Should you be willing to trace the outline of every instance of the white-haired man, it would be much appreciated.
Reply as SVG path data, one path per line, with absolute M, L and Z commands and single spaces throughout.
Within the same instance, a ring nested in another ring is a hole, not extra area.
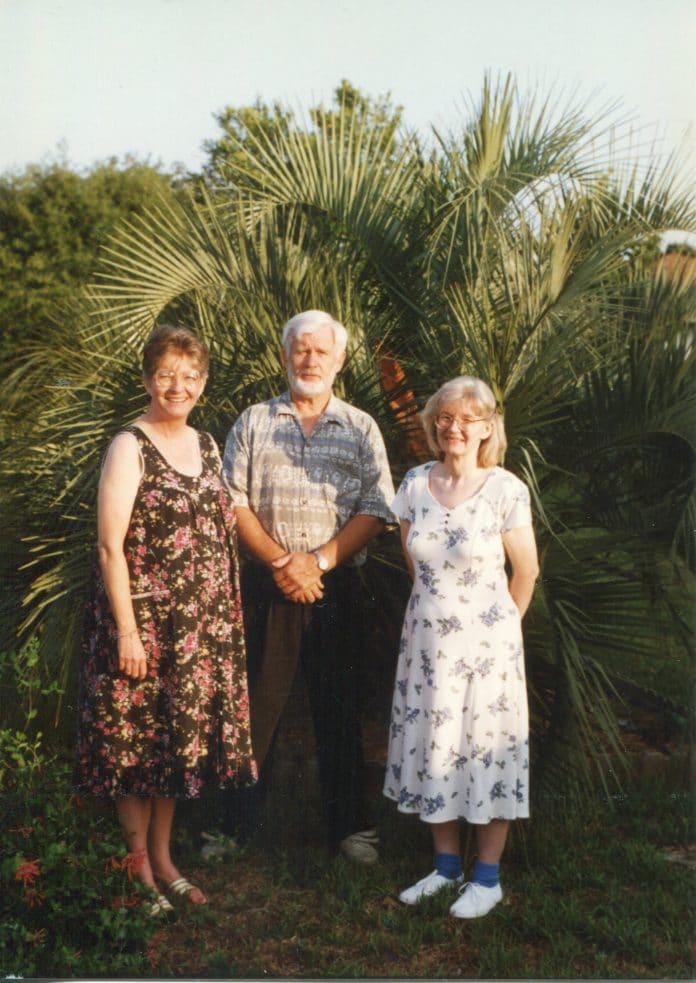
M 248 642 L 252 735 L 257 764 L 267 776 L 273 739 L 282 716 L 292 712 L 288 697 L 299 673 L 304 684 L 313 719 L 322 807 L 330 844 L 354 859 L 369 863 L 377 859 L 375 830 L 367 829 L 362 799 L 362 759 L 357 700 L 357 671 L 361 658 L 363 619 L 361 585 L 357 568 L 365 559 L 367 545 L 393 517 L 390 511 L 393 489 L 383 438 L 373 418 L 333 395 L 333 383 L 346 358 L 346 328 L 324 311 L 309 310 L 290 319 L 282 331 L 282 355 L 291 388 L 283 395 L 244 410 L 230 431 L 226 444 L 223 468 L 235 504 L 240 541 L 251 562 L 246 565 L 243 594 Z

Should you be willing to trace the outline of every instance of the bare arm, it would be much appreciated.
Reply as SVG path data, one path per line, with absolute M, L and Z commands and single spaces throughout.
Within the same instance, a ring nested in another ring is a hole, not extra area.
M 349 559 L 357 553 L 379 534 L 384 524 L 382 520 L 376 516 L 364 514 L 352 516 L 334 538 L 321 547 L 321 552 L 328 560 L 330 570 Z
M 141 475 L 141 459 L 136 439 L 130 434 L 120 434 L 113 441 L 107 454 L 99 484 L 98 499 L 98 549 L 100 565 L 107 594 L 119 637 L 118 642 L 119 670 L 134 678 L 146 678 L 146 656 L 139 634 L 130 593 L 130 579 L 124 549 L 124 543 Z
M 241 506 L 236 506 L 235 510 L 239 540 L 242 545 L 259 560 L 269 566 L 275 561 L 288 556 L 287 552 L 268 534 L 255 514 L 249 507 Z
M 503 544 L 512 568 L 512 574 L 509 585 L 510 593 L 522 617 L 526 612 L 532 597 L 536 580 L 539 573 L 537 550 L 532 525 L 513 529 L 503 534 Z
M 242 543 L 255 557 L 273 568 L 273 575 L 277 585 L 286 596 L 301 603 L 311 603 L 324 595 L 320 571 L 316 559 L 312 553 L 298 552 L 287 553 L 265 530 L 252 510 L 244 507 L 236 507 L 239 538 Z M 333 539 L 321 546 L 321 551 L 328 561 L 330 570 L 358 552 L 378 534 L 383 524 L 379 518 L 368 515 L 358 515 L 352 517 Z
M 281 591 L 290 599 L 299 603 L 312 603 L 323 596 L 323 589 L 320 571 L 315 557 L 309 553 L 288 553 L 268 534 L 253 511 L 249 507 L 235 506 L 239 539 L 243 546 L 259 560 L 271 568 L 275 582 Z
M 320 591 L 319 597 L 323 596 L 323 587 L 316 557 L 311 553 L 290 553 L 288 561 L 272 563 L 276 570 L 274 578 L 279 587 L 288 596 L 303 603 L 309 603 L 318 599 L 315 592 Z M 370 542 L 379 532 L 383 525 L 382 520 L 374 516 L 362 514 L 351 517 L 334 538 L 321 546 L 320 551 L 327 560 L 330 570 L 347 560 Z M 313 579 L 318 575 L 319 581 Z

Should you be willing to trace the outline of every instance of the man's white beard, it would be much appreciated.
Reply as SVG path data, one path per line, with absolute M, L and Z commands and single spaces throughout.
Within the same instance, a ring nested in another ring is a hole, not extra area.
M 310 381 L 306 381 L 300 378 L 289 370 L 288 377 L 292 392 L 304 397 L 314 397 L 321 396 L 329 392 L 332 388 L 337 373 L 335 371 L 328 379 L 322 380 Z

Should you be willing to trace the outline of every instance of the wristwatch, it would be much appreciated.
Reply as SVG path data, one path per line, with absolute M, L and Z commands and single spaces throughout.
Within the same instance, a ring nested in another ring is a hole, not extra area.
M 321 572 L 326 572 L 329 568 L 329 562 L 325 556 L 318 550 L 313 550 L 312 553 L 316 560 L 319 568 Z

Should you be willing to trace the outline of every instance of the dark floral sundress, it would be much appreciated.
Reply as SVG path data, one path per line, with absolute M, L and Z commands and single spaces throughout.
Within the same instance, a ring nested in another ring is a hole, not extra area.
M 86 610 L 80 685 L 76 786 L 97 796 L 134 795 L 196 798 L 204 785 L 248 784 L 256 778 L 250 738 L 249 708 L 234 513 L 221 480 L 219 454 L 210 434 L 199 433 L 203 472 L 197 477 L 186 476 L 171 467 L 141 429 L 132 426 L 124 428 L 138 439 L 144 467 L 124 544 L 136 620 L 147 656 L 147 678 L 134 680 L 119 672 L 116 629 L 96 556 L 91 591 Z

